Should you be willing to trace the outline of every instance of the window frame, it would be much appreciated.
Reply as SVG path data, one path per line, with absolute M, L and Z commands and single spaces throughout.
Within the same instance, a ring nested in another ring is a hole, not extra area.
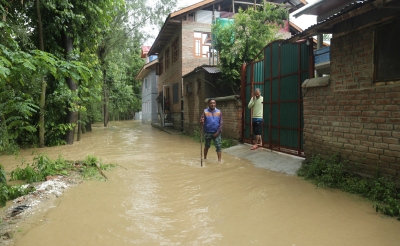
M 179 57 L 179 37 L 178 37 L 173 41 L 172 46 L 172 62 L 174 63 L 178 61 Z
M 165 54 L 165 70 L 167 70 L 170 66 L 170 50 L 169 46 L 166 50 L 164 56 Z
M 385 29 L 390 28 L 391 25 L 393 29 L 392 33 L 396 33 L 396 30 L 400 30 L 400 18 L 397 18 L 377 26 L 374 30 L 374 37 L 373 56 L 374 54 L 373 64 L 374 68 L 373 73 L 373 82 L 375 83 L 393 81 L 400 81 L 400 69 L 392 69 L 398 72 L 394 77 L 387 78 L 379 76 L 380 73 L 386 73 L 381 70 L 379 65 L 382 54 L 380 51 L 383 49 L 386 50 L 391 50 L 391 59 L 398 57 L 400 57 L 400 49 L 394 42 L 390 44 L 396 45 L 399 50 L 394 54 L 392 49 L 390 47 L 393 45 L 388 45 L 382 42 L 382 38 L 387 40 L 389 38 L 384 34 L 389 35 Z

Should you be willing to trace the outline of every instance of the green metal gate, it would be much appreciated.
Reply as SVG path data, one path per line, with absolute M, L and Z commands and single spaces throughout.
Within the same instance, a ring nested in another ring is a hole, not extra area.
M 263 111 L 263 130 L 262 134 L 263 142 L 263 147 L 270 149 L 295 155 L 304 156 L 303 145 L 303 102 L 302 98 L 301 85 L 304 80 L 313 77 L 314 66 L 313 62 L 312 45 L 308 45 L 304 42 L 292 44 L 291 43 L 283 44 L 279 40 L 271 43 L 263 49 L 264 59 L 250 63 L 244 68 L 242 68 L 242 93 L 244 112 L 243 110 L 242 139 L 244 143 L 252 143 L 252 139 L 251 112 L 247 105 L 255 88 L 259 88 L 264 99 Z

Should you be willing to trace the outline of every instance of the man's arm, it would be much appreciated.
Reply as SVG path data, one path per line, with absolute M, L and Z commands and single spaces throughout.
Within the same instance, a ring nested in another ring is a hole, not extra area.
M 204 110 L 200 117 L 200 125 L 204 125 L 205 117 L 205 115 Z
M 251 99 L 249 103 L 248 104 L 248 108 L 252 108 L 254 105 L 254 101 L 252 96 Z
M 219 135 L 222 131 L 223 122 L 222 113 L 221 111 L 220 113 L 220 117 L 218 130 L 217 131 L 214 135 L 215 137 Z

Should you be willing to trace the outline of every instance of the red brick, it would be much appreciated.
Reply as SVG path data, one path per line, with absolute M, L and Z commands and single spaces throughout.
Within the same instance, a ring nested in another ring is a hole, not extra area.
M 388 123 L 400 123 L 400 118 L 389 118 L 387 119 Z
M 392 164 L 391 163 L 390 168 L 394 170 L 400 171 L 400 165 L 398 164 Z M 392 163 L 394 163 L 393 161 Z
M 393 111 L 398 111 L 400 110 L 400 106 L 396 105 L 385 105 L 384 108 L 384 110 Z
M 374 111 L 362 111 L 361 115 L 365 117 L 375 116 L 376 112 Z
M 365 129 L 377 129 L 378 124 L 374 123 L 364 123 L 364 125 L 363 125 Z
M 385 98 L 400 98 L 400 92 L 388 92 L 390 93 L 385 93 Z
M 375 130 L 364 129 L 363 128 L 362 133 L 368 135 L 373 136 L 377 133 L 376 132 Z
M 383 130 L 392 130 L 393 129 L 393 125 L 391 124 L 379 124 L 378 127 L 378 129 Z
M 367 159 L 378 160 L 379 160 L 379 155 L 376 154 L 366 153 L 365 156 Z
M 386 137 L 390 137 L 392 136 L 392 132 L 390 131 L 376 131 L 376 135 L 379 136 Z
M 395 163 L 395 157 L 388 157 L 390 156 L 381 155 L 380 158 L 380 160 L 386 162 L 391 163 Z M 400 168 L 400 165 L 399 166 Z
M 392 133 L 392 137 L 396 138 L 400 138 L 400 132 L 394 131 L 390 132 Z
M 400 145 L 396 144 L 389 144 L 389 150 L 398 151 L 400 151 Z
M 367 146 L 357 146 L 354 148 L 358 151 L 363 152 L 363 153 L 368 152 L 369 147 Z
M 400 152 L 398 151 L 384 150 L 384 155 L 394 157 L 400 157 Z
M 369 151 L 369 153 L 381 155 L 384 153 L 384 150 L 376 148 L 370 147 L 368 151 Z
M 382 137 L 374 136 L 368 136 L 368 140 L 374 142 L 382 142 Z
M 376 113 L 376 116 L 381 117 L 390 117 L 391 116 L 391 112 L 389 111 L 380 111 Z
M 397 144 L 399 143 L 399 139 L 397 138 L 393 138 L 383 137 L 382 141 L 385 143 L 392 144 Z
M 386 121 L 386 119 L 384 118 L 377 118 L 373 117 L 372 119 L 371 117 L 371 121 L 372 123 L 376 123 L 380 124 L 381 123 L 385 123 Z
M 384 149 L 388 149 L 389 148 L 389 144 L 385 143 L 373 143 L 373 145 L 375 148 Z
M 372 147 L 373 146 L 373 142 L 369 141 L 361 141 L 361 143 L 360 144 L 364 146 Z

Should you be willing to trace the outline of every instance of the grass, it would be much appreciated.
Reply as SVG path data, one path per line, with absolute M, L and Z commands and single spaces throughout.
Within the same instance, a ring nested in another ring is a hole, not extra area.
M 15 199 L 16 198 L 27 194 L 35 190 L 33 186 L 21 185 L 15 185 L 13 186 L 7 185 L 6 179 L 7 175 L 10 177 L 10 181 L 17 180 L 21 180 L 27 183 L 31 183 L 45 181 L 47 176 L 56 176 L 54 175 L 68 176 L 71 172 L 76 171 L 86 180 L 92 179 L 105 180 L 105 178 L 100 174 L 99 170 L 108 170 L 117 166 L 114 164 L 102 164 L 100 160 L 97 157 L 89 155 L 82 161 L 70 161 L 66 160 L 60 156 L 56 159 L 51 159 L 45 155 L 41 154 L 33 158 L 32 163 L 28 163 L 22 162 L 22 164 L 8 174 L 5 172 L 3 166 L 0 165 L 0 205 L 1 207 L 5 206 L 6 201 Z
M 329 158 L 325 159 L 317 155 L 313 157 L 310 161 L 303 163 L 297 174 L 305 179 L 310 180 L 318 186 L 323 187 L 337 188 L 349 193 L 356 194 L 373 201 L 375 210 L 389 216 L 396 216 L 400 221 L 400 194 L 393 181 L 386 177 L 381 177 L 367 178 L 359 176 L 353 173 L 348 172 L 347 168 L 349 163 L 346 161 L 342 160 L 337 156 L 330 156 Z

